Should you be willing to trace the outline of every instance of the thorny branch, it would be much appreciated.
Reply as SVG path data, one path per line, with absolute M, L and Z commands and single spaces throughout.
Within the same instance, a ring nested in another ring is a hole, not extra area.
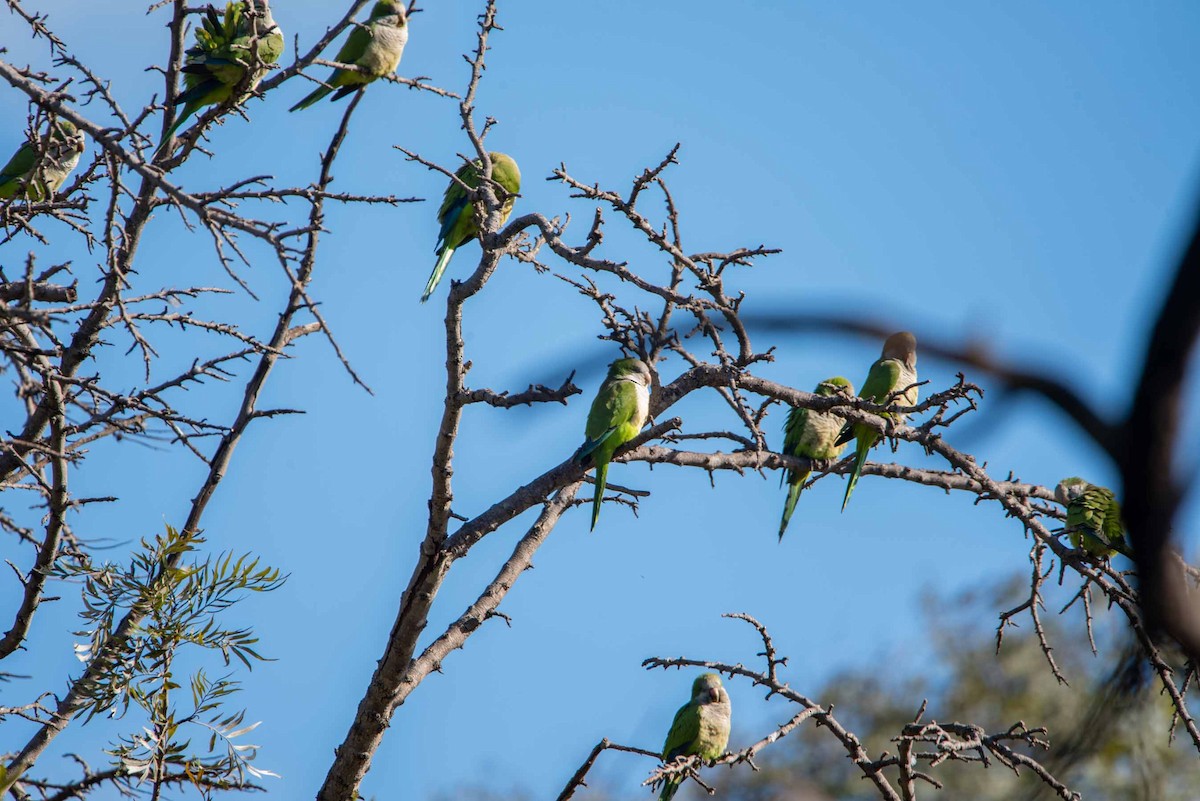
M 947 491 L 971 492 L 978 502 L 998 503 L 1006 515 L 1017 518 L 1040 546 L 1111 598 L 1130 598 L 1132 591 L 1119 576 L 1083 558 L 1044 525 L 1042 518 L 1060 516 L 1049 488 L 1026 484 L 1011 476 L 994 480 L 973 458 L 946 443 L 941 432 L 976 407 L 982 391 L 965 379 L 911 407 L 884 406 L 853 398 L 816 396 L 760 378 L 749 370 L 772 355 L 755 350 L 740 314 L 741 295 L 725 289 L 729 269 L 777 252 L 762 246 L 735 249 L 727 253 L 689 253 L 683 245 L 677 211 L 662 176 L 678 160 L 675 148 L 660 162 L 635 178 L 627 194 L 579 181 L 562 166 L 550 177 L 572 189 L 574 196 L 598 204 L 581 246 L 568 244 L 565 222 L 530 211 L 500 227 L 498 187 L 486 179 L 470 194 L 477 206 L 483 249 L 477 267 L 467 280 L 451 286 L 445 321 L 447 382 L 446 399 L 435 445 L 429 523 L 381 659 L 319 796 L 326 801 L 356 793 L 392 714 L 422 679 L 451 651 L 461 647 L 486 616 L 472 610 L 435 641 L 446 645 L 419 658 L 414 651 L 440 586 L 454 563 L 479 541 L 527 509 L 551 504 L 576 490 L 582 471 L 568 460 L 542 474 L 474 517 L 452 510 L 453 456 L 465 402 L 483 402 L 503 407 L 514 401 L 499 393 L 466 389 L 467 347 L 463 337 L 464 302 L 482 289 L 505 255 L 545 271 L 539 255 L 543 248 L 584 274 L 560 277 L 595 303 L 608 339 L 655 366 L 667 354 L 680 357 L 686 369 L 669 383 L 657 376 L 651 400 L 651 418 L 655 420 L 692 392 L 712 390 L 727 404 L 744 433 L 684 431 L 680 436 L 693 439 L 723 438 L 741 447 L 731 453 L 683 451 L 649 442 L 681 426 L 680 420 L 655 428 L 617 453 L 615 460 L 666 463 L 709 471 L 778 469 L 805 461 L 769 451 L 760 424 L 770 403 L 780 402 L 809 409 L 830 410 L 852 422 L 870 425 L 894 440 L 912 442 L 946 462 L 943 471 L 868 462 L 863 473 L 901 479 Z M 664 281 L 599 253 L 604 237 L 605 207 L 627 222 L 664 256 L 668 272 Z M 496 3 L 488 3 L 480 20 L 477 51 L 467 59 L 472 71 L 460 108 L 464 130 L 487 175 L 490 165 L 483 139 L 492 121 L 476 126 L 474 101 L 491 32 L 496 30 Z M 624 304 L 590 276 L 607 277 L 662 303 L 657 316 Z M 640 210 L 639 201 L 657 187 L 667 207 L 667 224 L 660 228 Z M 921 425 L 897 426 L 876 416 L 888 407 L 930 416 Z M 484 594 L 492 612 L 512 585 L 502 580 Z M 564 394 L 533 387 L 522 399 L 564 401 Z M 409 158 L 452 179 L 454 167 L 441 166 L 405 149 Z M 848 463 L 812 465 L 823 473 L 847 472 Z M 692 338 L 710 351 L 702 356 L 690 346 Z M 690 331 L 680 322 L 685 314 L 693 321 Z M 455 518 L 462 521 L 456 532 L 449 527 Z
M 850 462 L 815 463 L 771 451 L 762 425 L 774 404 L 826 411 L 874 428 L 895 443 L 911 442 L 941 461 L 940 470 L 869 462 L 862 473 L 975 496 L 976 504 L 996 504 L 1033 539 L 1031 593 L 1026 603 L 1002 614 L 998 637 L 1015 615 L 1029 613 L 1052 671 L 1064 681 L 1040 622 L 1042 582 L 1057 568 L 1077 576 L 1089 623 L 1092 590 L 1119 608 L 1198 750 L 1200 733 L 1185 704 L 1191 672 L 1178 679 L 1156 638 L 1160 627 L 1186 645 L 1195 641 L 1177 589 L 1185 575 L 1164 536 L 1182 494 L 1182 482 L 1163 481 L 1148 490 L 1154 465 L 1172 464 L 1182 377 L 1198 331 L 1197 240 L 1189 247 L 1149 347 L 1142 382 L 1129 422 L 1157 426 L 1125 460 L 1127 494 L 1141 492 L 1157 518 L 1127 498 L 1144 594 L 1173 600 L 1144 618 L 1139 595 L 1123 573 L 1075 552 L 1048 523 L 1063 516 L 1050 490 L 1009 475 L 1001 481 L 944 439 L 946 428 L 977 408 L 982 391 L 964 378 L 910 408 L 811 394 L 756 376 L 754 366 L 773 360 L 772 349 L 756 350 L 750 335 L 762 321 L 742 313 L 743 294 L 731 285 L 741 269 L 779 251 L 760 244 L 718 252 L 689 252 L 666 175 L 680 161 L 678 144 L 619 192 L 575 177 L 562 164 L 549 178 L 592 207 L 579 246 L 568 242 L 569 219 L 528 212 L 504 224 L 504 188 L 492 180 L 486 138 L 496 119 L 477 119 L 477 99 L 498 17 L 497 0 L 485 0 L 462 94 L 429 85 L 423 77 L 387 80 L 455 100 L 468 148 L 459 158 L 480 160 L 483 178 L 468 194 L 479 221 L 481 254 L 473 272 L 450 287 L 444 321 L 446 380 L 444 406 L 433 449 L 429 520 L 381 658 L 317 797 L 325 801 L 356 798 L 391 717 L 416 687 L 491 618 L 555 527 L 574 506 L 587 469 L 562 452 L 559 463 L 473 515 L 454 508 L 454 454 L 468 404 L 504 409 L 523 404 L 565 403 L 580 391 L 570 374 L 558 388 L 536 385 L 515 393 L 467 387 L 466 301 L 481 292 L 506 257 L 544 272 L 543 250 L 566 266 L 556 276 L 594 304 L 606 340 L 652 365 L 651 419 L 661 419 L 617 452 L 615 460 L 738 473 L 812 466 L 815 480 L 848 471 Z M 0 659 L 22 647 L 43 594 L 49 568 L 86 548 L 67 523 L 67 511 L 96 499 L 71 498 L 66 478 L 87 459 L 87 445 L 111 436 L 163 441 L 191 450 L 208 468 L 183 526 L 195 533 L 250 421 L 286 410 L 260 411 L 258 399 L 272 370 L 294 340 L 322 332 L 352 379 L 364 387 L 309 294 L 327 202 L 394 205 L 415 199 L 331 191 L 332 168 L 363 92 L 352 97 L 309 187 L 276 187 L 266 175 L 250 176 L 214 191 L 187 191 L 170 174 L 196 151 L 210 125 L 237 109 L 213 106 L 178 136 L 182 144 L 155 162 L 145 157 L 152 140 L 142 130 L 163 106 L 151 102 L 134 115 L 121 109 L 105 80 L 74 58 L 41 17 L 5 0 L 35 35 L 46 39 L 70 78 L 56 85 L 48 75 L 0 61 L 0 76 L 36 106 L 30 129 L 47 113 L 72 121 L 97 145 L 90 165 L 81 164 L 75 180 L 50 201 L 0 203 L 0 225 L 48 242 L 47 234 L 32 225 L 40 217 L 62 223 L 100 256 L 95 290 L 82 302 L 80 284 L 53 280 L 69 263 L 38 272 L 30 255 L 22 278 L 0 275 L 0 341 L 21 421 L 0 440 L 0 488 L 32 493 L 43 500 L 47 515 L 36 527 L 0 515 L 0 528 L 35 550 L 12 627 L 0 642 Z M 766 671 L 680 658 L 647 660 L 647 667 L 704 667 L 747 679 L 801 707 L 793 717 L 747 748 L 719 759 L 720 764 L 750 763 L 757 752 L 811 719 L 840 742 L 853 762 L 885 799 L 914 799 L 918 780 L 937 783 L 914 766 L 961 760 L 1028 768 L 1065 800 L 1075 797 L 1044 766 L 1013 746 L 1044 748 L 1043 732 L 1020 723 L 995 735 L 969 724 L 911 723 L 895 739 L 899 755 L 871 759 L 861 742 L 822 706 L 792 690 L 777 674 L 785 665 L 762 624 L 739 612 L 762 636 Z M 259 337 L 234 324 L 168 308 L 221 288 L 137 290 L 139 245 L 155 211 L 166 208 L 211 241 L 215 258 L 235 285 L 250 292 L 237 270 L 251 263 L 247 240 L 270 252 L 286 282 L 287 296 L 270 337 Z M 85 702 L 89 689 L 113 664 L 146 611 L 138 606 L 123 619 L 55 706 L 16 706 L 42 725 L 9 766 L 4 788 L 58 788 L 27 773 Z M 531 508 L 541 510 L 476 600 L 418 653 L 417 646 L 443 580 L 455 563 L 486 537 Z M 1038 391 L 1064 408 L 1111 453 L 1129 443 L 1065 385 L 1008 368 L 987 354 L 964 354 L 923 339 L 922 352 L 954 358 L 996 376 L 1010 389 Z M 163 324 L 229 341 L 229 349 L 151 383 L 149 370 L 160 362 L 153 334 Z M 235 381 L 242 362 L 253 365 L 232 419 L 222 423 L 175 406 L 182 391 L 208 381 Z M 355 0 L 342 18 L 291 64 L 274 71 L 254 92 L 262 97 L 314 67 L 340 66 L 319 56 L 354 24 L 368 0 Z M 131 390 L 82 372 L 118 334 L 144 362 L 146 380 Z M 677 403 L 697 392 L 707 393 L 729 413 L 715 430 L 689 430 L 680 418 L 662 419 Z M 608 216 L 635 231 L 653 255 L 637 267 L 602 252 Z M 189 7 L 170 1 L 171 50 L 164 74 L 167 110 L 177 93 Z M 600 741 L 559 797 L 570 798 L 605 749 L 657 757 L 656 752 Z M 307 220 L 252 216 L 260 205 L 282 207 L 295 198 L 307 203 Z M 698 760 L 684 760 L 656 769 L 649 781 L 694 774 Z M 921 424 L 896 425 L 877 415 L 889 408 L 929 417 Z M 80 114 L 70 81 L 85 106 L 96 97 L 110 127 Z M 732 452 L 680 450 L 681 443 L 727 443 Z M 454 170 L 404 149 L 411 159 L 453 179 Z M 648 491 L 609 486 L 627 504 L 649 495 Z M 85 782 L 108 781 L 102 772 L 91 772 Z M 164 133 L 175 113 L 168 110 L 160 121 Z
M 4 513 L 0 526 L 36 548 L 31 567 L 17 574 L 24 590 L 12 626 L 0 642 L 0 659 L 22 647 L 45 595 L 44 586 L 62 560 L 84 559 L 90 545 L 76 537 L 67 524 L 67 512 L 87 504 L 116 498 L 74 498 L 68 493 L 67 471 L 85 465 L 90 445 L 106 437 L 133 438 L 186 448 L 203 461 L 207 472 L 186 515 L 185 532 L 198 532 L 205 509 L 227 473 L 235 448 L 252 421 L 291 411 L 258 408 L 259 397 L 275 364 L 298 338 L 320 330 L 356 380 L 308 290 L 316 266 L 324 202 L 398 204 L 415 199 L 329 191 L 333 166 L 362 95 L 352 98 L 323 157 L 316 181 L 310 187 L 274 187 L 266 175 L 248 178 L 216 190 L 195 193 L 182 190 L 168 175 L 188 158 L 206 125 L 235 109 L 219 105 L 208 110 L 184 138 L 185 146 L 155 165 L 144 154 L 152 139 L 140 130 L 162 106 L 151 103 L 134 116 L 123 112 L 105 81 L 69 53 L 68 46 L 53 34 L 45 17 L 27 12 L 14 0 L 6 4 L 53 46 L 57 68 L 82 77 L 82 105 L 98 97 L 117 125 L 110 127 L 84 116 L 68 89 L 71 77 L 52 89 L 49 75 L 0 61 L 0 78 L 31 100 L 30 130 L 37 136 L 44 114 L 73 122 L 95 145 L 90 165 L 80 164 L 73 181 L 47 202 L 0 201 L 0 222 L 47 242 L 47 237 L 29 222 L 39 215 L 56 218 L 81 238 L 88 252 L 100 247 L 99 283 L 71 284 L 55 279 L 70 263 L 37 271 L 32 253 L 25 261 L 25 276 L 0 275 L 0 349 L 17 387 L 14 397 L 22 417 L 0 440 L 0 489 L 33 491 L 45 499 L 46 514 L 37 531 Z M 139 248 L 155 210 L 173 208 L 193 231 L 189 215 L 211 239 L 217 261 L 237 285 L 249 291 L 234 269 L 234 259 L 248 266 L 252 260 L 238 237 L 245 234 L 265 245 L 286 278 L 286 295 L 269 339 L 246 333 L 233 321 L 207 319 L 180 307 L 195 297 L 229 290 L 217 287 L 167 288 L 133 292 L 147 266 L 139 264 Z M 64 798 L 118 778 L 89 768 L 82 782 L 56 784 L 30 775 L 31 767 L 88 701 L 95 686 L 124 657 L 121 650 L 150 608 L 147 601 L 138 603 L 118 622 L 53 706 L 11 707 L 10 714 L 32 715 L 40 727 L 6 767 L 0 790 L 26 797 L 21 787 Z M 159 356 L 153 332 L 163 325 L 228 341 L 231 350 L 195 360 L 182 371 L 150 381 Z M 189 413 L 176 407 L 181 392 L 209 381 L 236 382 L 241 362 L 254 365 L 240 386 L 240 402 L 230 423 L 213 422 L 206 412 Z M 100 349 L 113 345 L 113 333 L 122 333 L 145 364 L 145 383 L 117 389 L 103 373 L 82 373 Z M 172 2 L 169 27 L 171 49 L 164 75 L 168 110 L 175 96 L 185 39 L 186 5 Z M 289 197 L 306 200 L 308 212 L 304 225 L 246 214 L 247 203 L 281 206 Z M 155 581 L 157 586 L 177 580 L 170 558 Z M 365 3 L 359 1 L 329 40 L 345 29 Z M 294 64 L 293 73 L 314 64 L 316 52 Z M 220 786 L 254 788 L 242 779 Z M 284 77 L 259 87 L 259 94 L 279 84 Z M 165 132 L 174 116 L 169 110 L 161 122 Z M 211 451 L 203 438 L 219 437 Z
M 646 669 L 696 667 L 750 680 L 753 686 L 767 688 L 767 699 L 777 695 L 801 708 L 792 717 L 748 746 L 715 759 L 708 766 L 747 764 L 757 771 L 753 757 L 810 720 L 837 740 L 856 767 L 886 801 L 915 801 L 917 778 L 938 789 L 942 785 L 930 774 L 914 768 L 924 761 L 930 770 L 949 760 L 976 762 L 987 768 L 993 760 L 1019 774 L 1021 768 L 1029 769 L 1065 801 L 1077 801 L 1080 797 L 1049 772 L 1038 760 L 1012 746 L 1048 749 L 1044 728 L 1029 728 L 1021 721 L 1002 732 L 990 734 L 975 724 L 919 722 L 925 711 L 924 704 L 915 722 L 906 725 L 892 741 L 897 744 L 898 756 L 885 752 L 872 761 L 861 739 L 834 717 L 831 707 L 823 706 L 780 681 L 776 669 L 786 664 L 786 657 L 778 658 L 766 627 L 746 613 L 730 613 L 723 616 L 742 620 L 754 627 L 763 642 L 766 671 L 756 671 L 744 666 L 684 658 L 651 657 L 642 663 Z M 571 798 L 577 789 L 586 786 L 586 776 L 605 749 L 634 753 L 659 760 L 661 754 L 646 749 L 617 745 L 604 738 L 590 752 L 558 797 L 560 801 Z M 654 786 L 668 779 L 694 779 L 712 794 L 712 790 L 696 774 L 706 763 L 697 756 L 680 757 L 654 769 L 642 784 Z

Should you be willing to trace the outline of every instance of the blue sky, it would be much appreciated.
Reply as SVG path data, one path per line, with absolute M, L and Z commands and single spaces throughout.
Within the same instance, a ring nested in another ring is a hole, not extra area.
M 681 141 L 680 164 L 667 173 L 691 252 L 767 244 L 785 252 L 726 278 L 747 293 L 746 311 L 824 311 L 884 319 L 940 339 L 981 337 L 1010 359 L 1061 373 L 1108 412 L 1119 412 L 1197 192 L 1200 124 L 1200 7 L 1188 2 L 1124 3 L 511 2 L 504 1 L 478 109 L 500 120 L 488 143 L 516 157 L 525 177 L 518 210 L 574 214 L 576 238 L 591 209 L 544 179 L 561 161 L 581 180 L 618 188 Z M 913 485 L 864 478 L 846 514 L 839 514 L 841 481 L 831 478 L 804 495 L 784 544 L 774 538 L 782 498 L 775 476 L 707 476 L 670 467 L 614 466 L 611 481 L 652 490 L 637 516 L 612 506 L 593 535 L 581 510 L 561 524 L 502 607 L 514 624 L 489 623 L 398 711 L 363 790 L 369 797 L 427 797 L 471 780 L 553 796 L 599 738 L 657 748 L 692 677 L 642 671 L 642 658 L 681 655 L 751 662 L 759 646 L 747 627 L 720 619 L 721 612 L 750 611 L 771 628 L 794 686 L 810 693 L 842 667 L 878 660 L 920 665 L 922 589 L 949 592 L 1027 571 L 1028 540 L 994 508 Z M 260 764 L 283 775 L 268 786 L 279 798 L 308 798 L 317 788 L 380 653 L 424 527 L 433 436 L 441 410 L 443 292 L 423 307 L 415 302 L 431 266 L 442 178 L 404 160 L 394 143 L 450 165 L 467 148 L 453 103 L 393 86 L 373 86 L 362 103 L 335 189 L 427 197 L 424 205 L 330 211 L 313 293 L 374 397 L 353 386 L 319 338 L 305 340 L 271 378 L 263 405 L 307 410 L 252 427 L 204 521 L 212 550 L 251 550 L 291 575 L 285 588 L 237 608 L 233 621 L 253 622 L 272 661 L 244 676 L 249 720 L 262 719 Z M 591 304 L 552 277 L 506 262 L 484 294 L 467 305 L 471 385 L 519 390 L 532 381 L 556 384 L 578 365 L 584 394 L 565 407 L 467 411 L 456 463 L 456 510 L 470 515 L 569 454 L 579 442 L 599 363 L 614 357 Z M 74 525 L 82 534 L 127 544 L 181 520 L 203 473 L 196 459 L 127 442 L 99 444 L 72 482 L 80 495 L 120 494 L 121 503 L 90 508 Z M 288 115 L 308 87 L 293 82 L 212 133 L 216 160 L 195 159 L 175 176 L 187 189 L 210 189 L 229 176 L 269 172 L 283 184 L 308 182 L 342 109 L 329 103 Z M 1069 473 L 1112 484 L 1114 472 L 1059 414 L 1034 399 L 998 414 L 995 394 L 947 437 L 1003 474 L 1051 485 Z M 146 65 L 166 60 L 165 12 L 142 16 L 140 4 L 75 4 L 44 2 L 54 27 L 134 110 L 161 86 Z M 461 90 L 479 3 L 453 1 L 417 14 L 400 72 Z M 833 373 L 860 383 L 880 344 L 825 334 L 758 336 L 756 345 L 778 344 L 778 359 L 761 373 L 806 389 Z M 206 244 L 161 211 L 141 250 L 141 285 L 227 283 Z M 41 612 L 30 648 L 11 669 L 60 685 L 72 667 L 73 587 L 62 588 L 63 601 Z M 430 618 L 431 636 L 475 598 L 521 532 L 514 526 L 492 535 L 453 571 Z M 276 266 L 252 245 L 257 262 L 245 275 L 264 303 L 238 294 L 196 307 L 266 333 L 285 287 Z M 341 11 L 312 0 L 277 4 L 276 19 L 306 48 Z M 732 685 L 739 746 L 781 719 L 748 687 Z M 30 248 L 45 260 L 71 258 L 83 285 L 95 274 L 95 258 L 76 248 L 15 242 L 0 249 L 0 264 L 13 269 Z M 610 216 L 606 252 L 658 277 L 668 266 Z M 631 797 L 650 763 L 606 755 L 600 772 Z M 187 399 L 216 419 L 235 408 L 230 389 L 213 385 Z M 74 726 L 56 745 L 58 752 L 95 750 L 105 729 Z M 713 397 L 680 407 L 690 428 L 725 419 Z M 3 58 L 49 66 L 43 46 L 20 35 Z M 158 376 L 200 354 L 168 336 Z M 138 380 L 118 341 L 97 367 Z M 944 388 L 957 368 L 926 359 L 920 374 Z M 1193 499 L 1178 527 L 1191 544 L 1200 529 L 1200 507 Z M 6 120 L 25 112 L 21 96 L 0 91 Z M 14 149 L 21 135 L 14 124 L 0 132 L 0 153 Z M 17 724 L 6 727 L 0 750 L 24 742 Z M 476 252 L 467 247 L 449 268 L 460 277 Z M 905 445 L 894 459 L 936 465 Z M 6 578 L 0 600 L 9 609 L 18 589 Z M 4 685 L 6 700 L 42 683 Z M 659 367 L 668 380 L 682 369 L 676 360 Z M 996 621 L 980 620 L 981 641 Z

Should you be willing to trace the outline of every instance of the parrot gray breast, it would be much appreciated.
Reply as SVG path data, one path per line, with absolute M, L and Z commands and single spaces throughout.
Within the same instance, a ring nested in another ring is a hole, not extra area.
M 894 402 L 898 405 L 913 406 L 917 404 L 919 397 L 919 388 L 915 385 L 918 380 L 916 371 L 901 363 L 901 367 L 898 380 L 895 388 L 897 391 L 908 389 L 902 394 L 897 396 Z M 902 424 L 907 416 L 903 414 L 897 414 L 896 419 L 897 424 Z
M 372 38 L 358 65 L 369 70 L 372 74 L 383 75 L 391 73 L 397 68 L 408 38 L 407 24 L 399 26 L 381 23 L 372 26 Z

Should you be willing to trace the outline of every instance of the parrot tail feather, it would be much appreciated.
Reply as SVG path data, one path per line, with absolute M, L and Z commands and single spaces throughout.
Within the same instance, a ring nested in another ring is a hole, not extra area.
M 593 531 L 598 520 L 606 484 L 606 478 L 608 466 L 608 461 L 596 465 L 595 486 L 595 492 L 593 502 L 593 508 L 590 531 Z
M 158 159 L 167 149 L 173 138 L 177 132 L 190 117 L 196 109 L 189 104 L 184 106 L 178 117 L 165 134 L 159 146 L 156 150 L 153 158 Z
M 856 449 L 856 455 L 854 465 L 848 481 L 843 501 L 842 508 L 843 512 L 858 481 L 868 453 L 872 445 L 870 437 L 859 439 Z
M 442 277 L 455 250 L 456 249 L 444 244 L 432 273 L 428 280 L 423 294 L 421 298 L 421 302 L 426 302 L 431 297 Z
M 659 797 L 659 801 L 670 801 L 674 796 L 680 785 L 679 781 L 666 781 L 664 785 Z
M 173 105 L 177 106 L 182 105 L 188 106 L 193 103 L 201 101 L 217 87 L 218 82 L 214 80 L 207 80 L 201 82 L 179 94 L 176 98 Z M 187 114 L 181 116 L 180 120 L 185 119 Z
M 783 512 L 778 534 L 780 543 L 788 525 L 799 497 L 810 471 L 806 471 L 789 481 L 789 489 Z M 789 476 L 790 479 L 794 478 Z
M 318 102 L 334 90 L 333 89 L 322 85 L 289 109 L 289 112 L 305 109 L 313 105 Z

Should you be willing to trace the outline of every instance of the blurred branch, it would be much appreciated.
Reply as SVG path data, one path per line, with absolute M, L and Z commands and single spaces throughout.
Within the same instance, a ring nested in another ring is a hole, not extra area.
M 1122 512 L 1133 545 L 1140 580 L 1141 604 L 1152 637 L 1163 631 L 1180 644 L 1194 664 L 1200 662 L 1200 615 L 1171 553 L 1171 529 L 1187 487 L 1196 480 L 1193 474 L 1176 475 L 1182 423 L 1183 393 L 1200 331 L 1200 208 L 1187 244 L 1153 326 L 1130 409 L 1123 427 L 1120 455 L 1115 459 L 1123 480 Z M 1179 470 L 1188 470 L 1193 466 L 1183 465 Z
M 1118 425 L 1103 418 L 1075 389 L 1052 374 L 1032 371 L 1005 361 L 993 353 L 981 342 L 969 341 L 961 346 L 931 337 L 918 329 L 921 355 L 976 368 L 995 378 L 1005 390 L 1013 393 L 1028 392 L 1042 396 L 1066 414 L 1115 461 L 1120 451 L 1120 430 Z M 841 331 L 881 340 L 905 326 L 886 321 L 860 318 L 849 315 L 832 315 L 816 313 L 760 313 L 743 314 L 748 328 L 780 332 Z

